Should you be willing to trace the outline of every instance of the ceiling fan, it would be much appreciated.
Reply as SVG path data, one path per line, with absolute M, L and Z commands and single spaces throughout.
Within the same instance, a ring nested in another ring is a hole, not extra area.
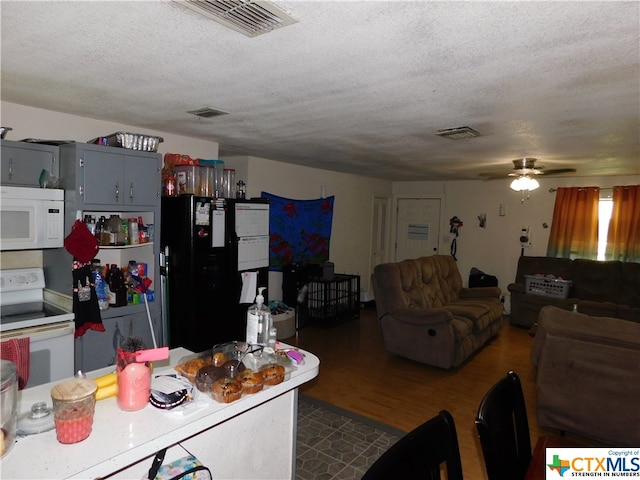
M 504 178 L 505 176 L 512 177 L 531 177 L 537 175 L 556 175 L 576 172 L 576 169 L 570 168 L 547 169 L 543 166 L 535 166 L 536 158 L 528 157 L 512 160 L 514 167 L 512 171 L 506 174 L 494 172 L 484 173 L 480 173 L 479 175 L 488 179 L 495 179 Z

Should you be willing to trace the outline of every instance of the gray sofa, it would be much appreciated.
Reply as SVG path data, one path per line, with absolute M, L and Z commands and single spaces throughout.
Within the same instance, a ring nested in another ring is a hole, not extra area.
M 372 275 L 372 284 L 377 312 L 387 350 L 398 355 L 423 363 L 447 369 L 458 366 L 499 332 L 503 321 L 503 308 L 500 300 L 501 290 L 497 287 L 463 288 L 462 277 L 452 256 L 434 255 L 434 256 L 377 265 Z
M 528 256 L 520 256 L 515 281 L 506 287 L 511 295 L 511 309 L 510 324 L 529 328 L 536 322 L 541 309 L 548 304 L 571 311 L 575 303 L 579 312 L 594 316 L 613 317 L 640 322 L 640 263 L 612 261 L 598 261 L 594 260 Z M 572 282 L 567 298 L 562 298 L 534 295 L 526 291 L 526 275 L 539 275 L 550 274 Z
M 597 317 L 571 312 L 552 306 L 546 306 L 541 309 L 531 355 L 532 361 L 536 365 L 537 403 L 537 417 L 540 426 L 574 433 L 618 446 L 638 447 L 640 443 L 640 409 L 638 405 L 640 397 L 640 323 L 609 317 Z

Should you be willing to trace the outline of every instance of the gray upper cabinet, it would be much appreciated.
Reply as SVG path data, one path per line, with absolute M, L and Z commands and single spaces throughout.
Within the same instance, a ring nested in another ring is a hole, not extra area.
M 1 157 L 0 167 L 1 175 L 0 184 L 9 185 L 39 187 L 39 180 L 42 170 L 45 169 L 52 175 L 59 177 L 59 146 L 37 144 L 35 143 L 2 140 L 0 153 Z
M 79 203 L 96 206 L 113 206 L 133 207 L 158 206 L 160 195 L 161 155 L 156 153 L 142 152 L 113 147 L 108 147 L 90 144 L 73 144 L 61 146 L 62 166 L 62 174 L 66 182 L 75 182 L 74 192 Z

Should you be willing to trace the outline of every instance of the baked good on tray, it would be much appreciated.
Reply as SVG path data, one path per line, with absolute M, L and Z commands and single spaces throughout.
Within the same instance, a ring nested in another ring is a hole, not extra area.
M 285 373 L 285 369 L 282 365 L 275 363 L 270 363 L 262 366 L 259 370 L 263 377 L 264 384 L 269 386 L 276 385 L 284 381 Z
M 241 383 L 243 393 L 250 394 L 256 393 L 263 389 L 264 383 L 263 376 L 259 373 L 248 369 L 241 372 L 237 378 Z
M 206 364 L 202 358 L 194 358 L 187 361 L 183 364 L 176 366 L 176 370 L 183 376 L 187 378 L 191 382 L 194 384 L 197 372 Z
M 217 401 L 223 403 L 230 403 L 241 398 L 242 392 L 242 385 L 238 380 L 227 377 L 223 377 L 215 381 L 212 388 L 212 397 Z

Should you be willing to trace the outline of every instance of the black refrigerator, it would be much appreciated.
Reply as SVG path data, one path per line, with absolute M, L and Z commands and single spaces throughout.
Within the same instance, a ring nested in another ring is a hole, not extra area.
M 171 348 L 182 347 L 198 352 L 209 349 L 218 343 L 236 340 L 246 340 L 246 310 L 254 302 L 257 287 L 268 286 L 269 245 L 269 202 L 265 199 L 218 199 L 187 194 L 176 197 L 163 197 L 161 206 L 162 228 L 161 243 L 165 264 L 163 268 L 167 317 L 168 344 Z

